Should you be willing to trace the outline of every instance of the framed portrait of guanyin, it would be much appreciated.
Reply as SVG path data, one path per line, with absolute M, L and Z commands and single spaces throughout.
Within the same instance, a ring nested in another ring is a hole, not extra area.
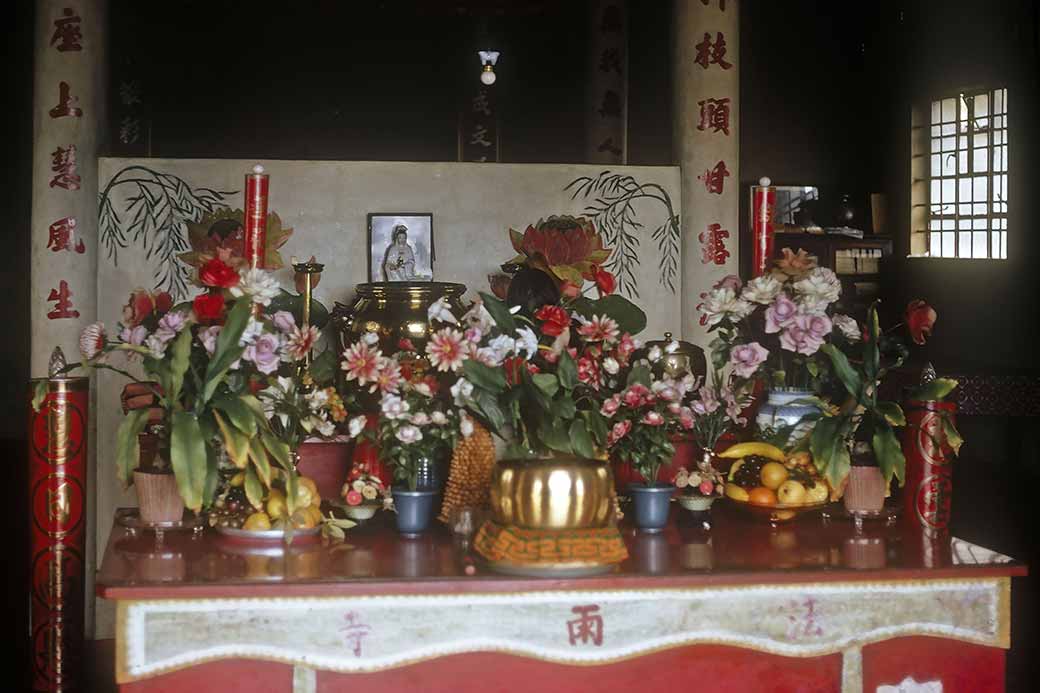
M 369 280 L 373 282 L 418 281 L 433 281 L 432 265 L 435 258 L 433 238 L 432 213 L 369 213 L 368 218 Z

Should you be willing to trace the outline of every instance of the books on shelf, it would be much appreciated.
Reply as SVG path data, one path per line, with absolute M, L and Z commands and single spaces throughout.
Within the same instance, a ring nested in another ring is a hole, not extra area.
M 834 270 L 836 274 L 877 274 L 880 270 L 880 261 L 882 257 L 882 250 L 877 248 L 855 248 L 851 249 L 835 249 L 835 263 Z

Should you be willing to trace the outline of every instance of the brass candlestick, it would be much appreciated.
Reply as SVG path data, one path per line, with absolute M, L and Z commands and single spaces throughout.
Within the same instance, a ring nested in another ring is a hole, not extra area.
M 304 275 L 302 321 L 302 330 L 305 331 L 310 327 L 310 315 L 312 298 L 313 282 L 313 276 L 322 272 L 324 268 L 324 264 L 316 262 L 312 256 L 311 260 L 306 262 L 298 262 L 295 256 L 290 259 L 295 273 Z M 305 357 L 305 367 L 309 367 L 311 358 L 309 350 Z

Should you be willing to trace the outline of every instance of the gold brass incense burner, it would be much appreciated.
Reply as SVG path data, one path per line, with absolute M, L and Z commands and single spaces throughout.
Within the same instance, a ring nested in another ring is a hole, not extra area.
M 355 300 L 351 306 L 336 302 L 331 319 L 339 335 L 341 348 L 346 348 L 367 333 L 377 334 L 383 354 L 390 354 L 400 350 L 398 345 L 403 338 L 409 340 L 421 354 L 430 335 L 434 330 L 428 323 L 428 307 L 441 297 L 445 298 L 452 312 L 459 317 L 467 310 L 461 300 L 466 288 L 464 284 L 437 282 L 373 282 L 357 284 Z
M 614 482 L 609 464 L 603 461 L 561 455 L 551 459 L 499 460 L 495 466 L 492 476 L 490 493 L 491 507 L 495 522 L 527 529 L 555 530 L 600 528 L 612 525 L 614 520 Z

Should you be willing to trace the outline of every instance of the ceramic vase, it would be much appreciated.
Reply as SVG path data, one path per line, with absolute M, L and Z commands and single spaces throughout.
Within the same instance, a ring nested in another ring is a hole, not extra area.
M 849 473 L 849 479 L 844 495 L 844 503 L 847 510 L 850 514 L 871 514 L 880 512 L 884 503 L 886 484 L 878 466 L 851 466 Z
M 791 427 L 789 438 L 797 438 L 807 434 L 813 424 L 803 420 L 805 416 L 818 412 L 818 408 L 806 400 L 814 396 L 813 392 L 807 389 L 795 388 L 777 388 L 768 391 L 765 403 L 761 405 L 756 416 L 755 421 L 760 430 L 775 429 L 786 427 Z
M 147 523 L 169 523 L 181 521 L 184 511 L 184 506 L 174 474 L 163 472 L 149 472 L 137 470 L 133 474 L 138 499 L 140 518 Z
M 426 490 L 407 491 L 393 489 L 392 493 L 396 512 L 396 523 L 399 532 L 406 535 L 420 534 L 428 529 L 434 514 L 434 501 L 438 495 L 436 491 Z

